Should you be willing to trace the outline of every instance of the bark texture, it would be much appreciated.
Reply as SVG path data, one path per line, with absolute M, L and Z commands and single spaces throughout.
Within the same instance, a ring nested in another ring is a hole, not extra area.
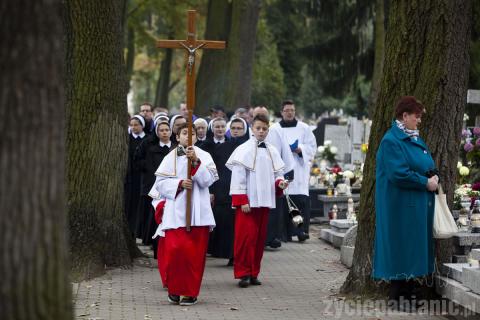
M 65 101 L 63 84 L 64 48 L 60 0 L 43 0 L 35 1 L 19 0 L 15 1 L 1 1 L 0 6 L 0 95 L 0 131 L 2 135 L 0 147 L 0 317 L 5 320 L 58 319 L 72 319 L 71 286 L 68 276 L 68 256 L 66 231 L 65 164 Z
M 385 3 L 391 0 L 375 0 L 375 13 L 374 36 L 375 53 L 373 73 L 371 90 L 369 114 L 371 119 L 376 104 L 380 87 L 383 70 L 385 51 L 385 15 L 388 14 L 385 10 L 386 8 Z
M 67 95 L 67 122 L 68 126 L 67 143 L 68 204 L 71 244 L 72 275 L 76 278 L 88 278 L 103 272 L 105 266 L 116 266 L 129 264 L 135 247 L 133 238 L 129 233 L 125 221 L 123 195 L 123 183 L 126 169 L 127 145 L 127 128 L 128 118 L 126 101 L 127 87 L 124 66 L 122 32 L 123 1 L 67 0 L 65 13 L 67 73 L 66 77 Z
M 199 114 L 205 114 L 212 105 L 219 104 L 223 105 L 230 110 L 249 104 L 251 96 L 251 85 L 253 70 L 253 64 L 256 45 L 256 34 L 261 4 L 261 0 L 235 0 L 231 1 L 217 0 L 209 0 L 207 23 L 205 39 L 210 40 L 222 40 L 227 41 L 227 50 L 204 50 L 198 75 L 196 89 L 196 107 L 195 112 Z
M 468 54 L 471 18 L 471 1 L 410 1 L 403 0 L 390 2 L 389 22 L 386 35 L 385 63 L 381 87 L 373 117 L 373 121 L 364 171 L 364 180 L 361 192 L 359 222 L 353 265 L 342 289 L 345 293 L 364 294 L 377 290 L 378 286 L 371 279 L 373 245 L 375 232 L 375 157 L 380 141 L 391 123 L 396 102 L 402 95 L 414 95 L 424 103 L 427 113 L 422 119 L 420 132 L 433 154 L 434 159 L 441 173 L 442 184 L 450 202 L 453 196 L 454 184 L 456 180 L 456 167 L 467 87 L 469 60 Z M 438 246 L 436 254 L 443 249 Z

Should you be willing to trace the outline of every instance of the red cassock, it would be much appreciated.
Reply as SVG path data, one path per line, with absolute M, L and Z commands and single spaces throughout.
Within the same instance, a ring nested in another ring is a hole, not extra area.
M 159 237 L 157 254 L 158 266 L 163 286 L 167 288 L 170 295 L 197 297 L 199 293 L 205 267 L 206 257 L 210 228 L 209 226 L 192 226 L 190 232 L 187 232 L 185 227 L 165 230 L 165 237 Z M 162 201 L 156 206 L 155 219 L 159 225 L 162 221 L 166 201 Z M 180 180 L 178 186 L 176 197 L 183 191 L 182 184 L 182 180 Z M 198 169 L 198 165 L 196 168 L 192 168 L 191 175 L 194 176 Z
M 234 277 L 237 279 L 247 276 L 258 277 L 260 270 L 262 257 L 263 257 L 265 243 L 267 235 L 268 217 L 270 209 L 266 207 L 254 208 L 250 208 L 251 212 L 245 213 L 241 210 L 241 205 L 248 204 L 248 197 L 245 193 L 240 195 L 232 195 L 232 206 L 236 208 L 234 240 Z M 280 180 L 275 181 L 276 189 L 276 196 L 282 195 L 283 190 L 278 187 Z
M 163 248 L 164 252 L 161 258 L 166 261 L 165 270 L 169 294 L 182 296 L 197 297 L 199 293 L 205 267 L 206 255 L 209 236 L 209 226 L 192 226 L 190 232 L 187 232 L 185 228 L 171 229 L 165 231 L 165 237 L 163 241 Z
M 158 237 L 157 252 L 157 259 L 158 267 L 163 287 L 166 288 L 167 286 L 166 270 L 167 262 L 165 255 L 164 244 L 164 237 Z M 155 220 L 158 226 L 161 223 L 165 204 L 165 200 L 162 200 L 157 206 L 155 210 Z

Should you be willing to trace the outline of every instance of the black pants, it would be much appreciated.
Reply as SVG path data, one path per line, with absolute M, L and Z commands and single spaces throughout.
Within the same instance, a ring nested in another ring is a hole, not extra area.
M 267 235 L 266 244 L 271 243 L 274 239 L 282 240 L 282 230 L 281 228 L 282 224 L 282 220 L 284 208 L 284 196 L 276 198 L 276 208 L 270 210 L 267 231 Z

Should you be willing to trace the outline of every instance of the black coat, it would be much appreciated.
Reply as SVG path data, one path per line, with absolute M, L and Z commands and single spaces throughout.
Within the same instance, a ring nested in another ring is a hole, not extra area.
M 231 176 L 231 172 L 225 165 L 228 159 L 235 149 L 241 144 L 246 141 L 246 136 L 239 138 L 226 138 L 225 142 L 221 144 L 215 144 L 213 140 L 209 140 L 205 150 L 210 153 L 215 163 L 219 177 L 219 178 L 210 188 L 210 193 L 215 195 L 215 203 L 222 204 L 231 203 L 231 196 L 229 196 Z
M 134 157 L 135 165 L 141 173 L 141 195 L 147 195 L 152 187 L 155 181 L 155 173 L 164 157 L 169 153 L 171 149 L 165 146 L 160 148 L 159 140 L 156 135 L 150 135 L 140 144 L 135 152 Z
M 131 231 L 135 230 L 136 218 L 136 214 L 139 201 L 140 197 L 141 181 L 141 173 L 139 169 L 134 165 L 134 156 L 136 148 L 139 146 L 146 137 L 136 139 L 129 133 L 128 159 L 124 190 L 125 212 Z

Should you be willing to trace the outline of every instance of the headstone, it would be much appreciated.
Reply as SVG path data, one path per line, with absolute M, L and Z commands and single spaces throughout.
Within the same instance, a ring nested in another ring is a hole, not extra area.
M 324 144 L 325 136 L 325 127 L 327 124 L 332 125 L 338 125 L 339 121 L 339 117 L 334 117 L 332 118 L 323 118 L 319 123 L 318 121 L 317 127 L 313 132 L 316 139 L 317 145 L 320 146 Z
M 348 121 L 349 130 L 349 134 L 351 141 L 351 150 L 350 163 L 354 164 L 355 163 L 360 163 L 364 162 L 364 155 L 361 150 L 362 144 L 367 143 L 369 138 L 371 124 L 369 120 L 360 120 L 351 116 Z
M 342 245 L 345 246 L 355 247 L 355 242 L 356 241 L 358 225 L 356 224 L 349 228 L 344 237 Z
M 332 142 L 332 146 L 335 146 L 337 149 L 336 160 L 343 162 L 345 157 L 345 153 L 351 153 L 351 144 L 350 137 L 348 133 L 348 126 L 344 125 L 325 125 L 325 140 L 329 140 Z
M 355 193 L 350 196 L 329 196 L 321 194 L 317 195 L 320 205 L 321 205 L 323 209 L 322 210 L 324 214 L 324 216 L 328 216 L 328 213 L 333 206 L 335 204 L 336 204 L 339 211 L 337 212 L 342 213 L 347 210 L 348 206 L 348 199 L 351 198 L 353 199 L 354 203 L 358 203 L 360 199 L 360 194 Z
M 480 104 L 480 90 L 475 90 L 469 89 L 467 92 L 467 103 L 476 104 Z
M 346 232 L 342 242 L 340 258 L 341 261 L 346 267 L 351 268 L 351 267 L 353 263 L 353 256 L 355 247 L 355 243 L 357 234 L 357 225 L 354 225 Z
M 476 260 L 480 260 L 480 249 L 472 249 L 470 255 L 471 253 L 471 258 Z
M 480 294 L 480 269 L 477 267 L 466 267 L 468 268 L 463 268 L 462 273 L 462 284 L 470 289 L 477 294 Z

